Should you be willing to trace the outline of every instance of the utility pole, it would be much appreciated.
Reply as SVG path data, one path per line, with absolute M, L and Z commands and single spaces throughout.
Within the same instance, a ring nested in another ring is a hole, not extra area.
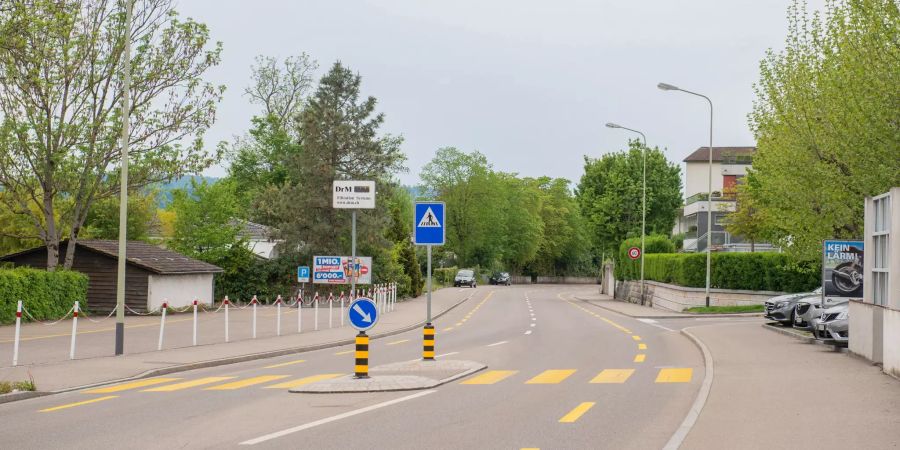
M 118 263 L 117 285 L 116 300 L 115 355 L 122 355 L 124 351 L 124 339 L 126 262 L 127 234 L 128 169 L 128 157 L 130 134 L 129 129 L 130 107 L 131 63 L 131 25 L 133 13 L 133 0 L 126 0 L 125 42 L 123 66 L 122 124 L 121 147 L 120 192 Z

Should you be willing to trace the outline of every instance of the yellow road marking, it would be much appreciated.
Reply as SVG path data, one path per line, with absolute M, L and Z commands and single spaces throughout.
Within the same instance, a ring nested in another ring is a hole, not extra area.
M 310 376 L 298 379 L 280 383 L 264 387 L 266 389 L 288 389 L 319 381 L 336 378 L 344 374 L 334 373 L 332 374 L 325 374 Z
M 62 405 L 41 410 L 38 412 L 50 412 L 70 408 L 99 402 L 116 398 L 120 396 L 113 395 L 111 396 L 107 396 L 95 398 L 88 400 L 72 403 Z
M 492 370 L 462 382 L 461 384 L 478 385 L 493 384 L 513 375 L 519 371 L 512 370 Z
M 637 363 L 641 362 L 644 362 L 646 358 L 646 355 L 644 354 L 637 354 L 634 359 L 633 362 Z
M 210 384 L 236 378 L 232 376 L 218 376 L 216 377 L 208 377 L 162 386 L 144 390 L 144 392 L 169 392 L 186 389 L 207 384 Z
M 632 338 L 636 341 L 641 341 L 641 337 L 637 335 L 632 335 Z
M 234 390 L 254 385 L 270 382 L 288 377 L 288 375 L 268 375 L 264 376 L 259 376 L 211 387 L 204 389 L 207 390 Z
M 567 369 L 563 370 L 547 370 L 527 381 L 526 384 L 556 384 L 561 382 L 576 372 L 574 369 Z
M 454 325 L 457 327 L 458 327 L 462 325 L 463 323 L 461 322 L 459 322 Z
M 607 383 L 618 384 L 625 383 L 630 377 L 634 373 L 634 369 L 605 369 L 599 373 L 596 377 L 591 380 L 590 383 L 594 383 L 609 384 Z
M 350 350 L 334 353 L 334 355 L 344 355 L 353 353 L 356 350 L 354 349 L 355 350 Z
M 400 340 L 387 343 L 386 345 L 395 345 L 410 341 L 408 340 L 410 339 L 402 339 L 404 340 Z
M 655 381 L 657 383 L 687 383 L 691 381 L 692 375 L 692 368 L 666 368 L 660 370 Z
M 583 402 L 577 406 L 559 420 L 560 423 L 572 423 L 576 421 L 585 413 L 595 405 L 595 402 Z
M 646 350 L 647 348 L 646 344 L 642 343 L 641 342 L 638 346 L 638 349 L 641 350 Z
M 302 360 L 297 360 L 283 363 L 266 366 L 265 365 L 264 369 L 269 369 L 283 367 L 301 363 L 305 362 L 305 360 L 301 359 Z
M 85 391 L 86 393 L 95 394 L 113 393 L 133 389 L 149 386 L 180 380 L 182 378 L 151 378 L 149 379 L 143 379 L 132 382 L 115 385 L 112 386 Z
M 450 331 L 454 329 L 455 328 L 451 326 L 451 327 L 444 328 L 442 331 L 447 332 L 445 331 Z

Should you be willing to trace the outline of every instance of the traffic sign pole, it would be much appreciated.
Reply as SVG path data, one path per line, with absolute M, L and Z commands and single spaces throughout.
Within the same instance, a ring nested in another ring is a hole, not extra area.
M 427 325 L 430 325 L 432 321 L 432 255 L 432 246 L 428 244 L 427 249 L 427 321 Z
M 351 250 L 350 272 L 351 286 L 351 292 L 355 292 L 356 280 L 356 272 L 355 274 L 356 266 L 356 246 L 357 224 L 357 213 L 355 209 L 352 212 L 352 227 Z

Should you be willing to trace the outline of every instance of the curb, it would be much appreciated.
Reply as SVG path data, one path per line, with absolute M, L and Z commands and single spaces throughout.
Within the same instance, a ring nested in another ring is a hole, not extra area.
M 309 394 L 348 394 L 361 393 L 384 392 L 390 392 L 413 391 L 431 389 L 468 376 L 483 370 L 487 368 L 488 366 L 482 363 L 480 367 L 476 367 L 440 380 L 436 380 L 426 385 L 420 387 L 389 389 L 377 389 L 358 391 L 318 391 L 312 392 L 302 391 L 304 392 L 289 390 L 290 393 Z
M 633 315 L 594 303 L 593 300 L 586 299 L 576 296 L 575 298 L 599 308 L 634 318 L 661 319 L 672 319 L 695 318 L 721 318 L 744 317 L 762 317 L 763 313 L 716 313 L 706 314 L 684 313 L 679 313 L 668 315 Z
M 698 394 L 681 424 L 676 430 L 663 448 L 663 450 L 677 450 L 682 444 L 692 429 L 699 417 L 709 396 L 714 376 L 714 365 L 711 353 L 703 342 L 688 330 L 693 327 L 681 329 L 681 333 L 686 336 L 696 345 L 703 355 L 704 361 L 705 375 Z
M 49 395 L 52 394 L 48 392 L 34 391 L 23 391 L 19 392 L 13 392 L 5 394 L 0 394 L 0 404 L 33 398 Z
M 804 342 L 808 344 L 812 344 L 830 347 L 836 352 L 849 353 L 848 347 L 839 346 L 822 341 L 810 336 L 806 336 L 795 331 L 791 328 L 783 328 L 767 323 L 761 324 L 761 326 L 772 331 Z
M 64 393 L 129 381 L 180 372 L 244 362 L 261 359 L 309 352 L 329 348 L 352 344 L 356 342 L 354 338 L 307 346 L 283 349 L 191 363 L 149 370 L 134 376 L 113 380 L 104 381 L 90 384 L 51 391 L 37 391 L 35 396 L 40 396 Z M 426 322 L 422 321 L 399 329 L 370 336 L 371 340 L 384 338 L 407 332 L 423 326 Z M 472 298 L 476 292 L 473 293 L 432 317 L 433 320 L 441 317 Z

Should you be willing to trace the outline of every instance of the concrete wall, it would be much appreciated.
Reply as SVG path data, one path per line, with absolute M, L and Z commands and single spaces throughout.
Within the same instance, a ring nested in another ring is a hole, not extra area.
M 875 361 L 880 360 L 880 355 L 876 356 L 874 349 L 874 340 L 873 331 L 875 327 L 875 311 L 877 308 L 873 305 L 851 300 L 849 304 L 849 315 L 852 319 L 849 329 L 849 351 L 870 360 Z
M 148 302 L 147 309 L 151 311 L 160 308 L 163 301 L 167 301 L 170 307 L 181 307 L 189 305 L 196 299 L 202 304 L 213 305 L 213 274 L 186 274 L 184 275 L 149 275 Z
M 705 289 L 686 287 L 650 281 L 645 281 L 646 298 L 645 303 L 658 308 L 679 312 L 687 308 L 698 306 L 705 306 Z M 762 304 L 771 297 L 785 294 L 781 292 L 715 289 L 711 289 L 710 306 L 725 306 Z M 614 298 L 635 303 L 641 304 L 639 281 L 620 281 L 617 285 Z
M 536 282 L 539 284 L 598 284 L 599 280 L 594 277 L 574 277 L 538 276 Z
M 900 311 L 889 308 L 883 308 L 883 346 L 882 350 L 883 360 L 883 370 L 887 373 L 900 378 Z
M 531 276 L 511 275 L 510 278 L 510 282 L 513 284 L 530 284 L 532 283 Z

